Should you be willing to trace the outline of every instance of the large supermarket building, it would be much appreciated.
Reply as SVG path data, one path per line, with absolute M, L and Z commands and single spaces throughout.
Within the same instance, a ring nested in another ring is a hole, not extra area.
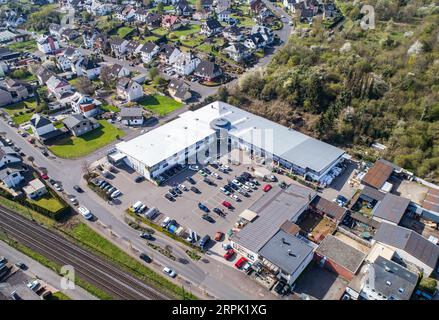
M 342 161 L 345 152 L 338 148 L 263 118 L 221 101 L 216 101 L 197 110 L 184 112 L 176 119 L 131 140 L 122 142 L 116 145 L 117 150 L 127 164 L 148 179 L 153 180 L 165 171 L 178 164 L 201 162 L 209 156 L 235 148 L 243 149 L 249 153 L 269 160 L 300 175 L 307 176 L 313 180 L 319 181 L 336 165 Z

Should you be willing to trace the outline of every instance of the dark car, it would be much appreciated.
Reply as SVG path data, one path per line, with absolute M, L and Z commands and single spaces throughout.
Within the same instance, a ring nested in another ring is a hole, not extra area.
M 199 203 L 198 204 L 199 209 L 200 209 L 207 213 L 207 212 L 211 211 L 204 205 L 205 204 Z
M 167 193 L 164 195 L 166 196 L 164 197 L 170 201 L 175 201 L 174 197 L 170 194 L 168 193 Z
M 21 262 L 17 262 L 16 264 L 15 262 L 15 266 L 23 270 L 27 270 L 28 267 L 27 267 L 25 263 Z
M 170 194 L 174 197 L 177 197 L 178 195 L 175 190 L 176 189 L 172 188 L 168 190 Z
M 225 215 L 224 214 L 222 210 L 218 208 L 214 208 L 213 211 L 214 212 L 219 215 L 221 216 Z
M 195 180 L 191 177 L 187 177 L 187 181 L 190 183 L 194 185 L 195 184 L 196 184 Z
M 152 259 L 146 254 L 145 253 L 141 253 L 139 256 L 141 259 L 148 263 L 152 262 Z
M 177 194 L 181 195 L 182 193 L 182 192 L 179 188 L 175 187 L 173 189 Z
M 211 223 L 215 223 L 215 221 L 211 216 L 207 214 L 203 214 L 202 219 L 203 219 Z
M 234 190 L 230 185 L 226 185 L 225 184 L 224 189 L 230 192 L 234 192 Z
M 74 190 L 80 193 L 83 193 L 84 192 L 82 188 L 79 186 L 78 185 L 74 185 L 73 188 Z
M 207 174 L 211 174 L 211 171 L 207 168 L 203 168 L 203 171 L 207 173 Z
M 153 238 L 151 234 L 147 232 L 142 232 L 140 235 L 140 237 L 146 240 L 153 240 Z
M 138 183 L 139 183 L 145 180 L 144 176 L 138 176 L 135 178 L 135 182 Z
M 189 189 L 195 193 L 200 194 L 201 193 L 198 188 L 197 188 L 193 186 Z
M 57 182 L 53 179 L 51 178 L 50 177 L 49 182 L 52 186 L 53 185 Z
M 214 185 L 214 182 L 208 178 L 204 178 L 203 181 L 209 185 Z

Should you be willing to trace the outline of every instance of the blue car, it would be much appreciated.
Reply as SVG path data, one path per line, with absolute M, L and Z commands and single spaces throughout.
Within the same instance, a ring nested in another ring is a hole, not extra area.
M 210 211 L 206 206 L 201 203 L 198 203 L 198 207 L 202 210 L 207 213 Z

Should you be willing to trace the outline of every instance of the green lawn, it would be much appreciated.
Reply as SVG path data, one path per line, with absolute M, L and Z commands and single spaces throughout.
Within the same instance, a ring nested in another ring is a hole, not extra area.
M 158 28 L 157 28 L 153 30 L 152 29 L 152 33 L 153 33 L 160 36 L 166 35 L 170 32 L 169 31 L 161 27 L 160 27 Z
M 131 33 L 134 29 L 130 27 L 122 27 L 117 29 L 117 33 L 119 37 L 124 38 Z
M 159 38 L 159 37 L 152 35 L 151 36 L 143 37 L 145 38 L 141 41 L 142 43 L 153 42 L 157 41 Z
M 51 195 L 47 194 L 42 197 L 36 200 L 29 200 L 29 202 L 34 203 L 40 207 L 44 208 L 52 212 L 57 212 L 63 208 L 64 208 L 63 204 L 57 199 Z
M 181 43 L 182 44 L 189 47 L 193 48 L 202 44 L 204 40 L 205 40 L 203 36 L 199 35 L 197 35 L 197 36 L 189 38 L 182 40 L 184 39 L 179 39 Z
M 50 300 L 72 300 L 71 298 L 62 292 L 60 291 L 56 291 L 58 292 L 53 293 L 49 299 Z
M 13 51 L 21 51 L 32 52 L 36 50 L 37 50 L 37 45 L 35 40 L 28 40 L 30 41 L 19 42 L 8 44 L 7 47 Z
M 99 107 L 103 110 L 107 112 L 120 112 L 120 109 L 117 107 L 113 105 L 109 105 L 108 103 L 101 103 L 103 104 Z
M 204 43 L 196 47 L 197 51 L 198 50 L 209 54 L 214 52 L 212 50 L 212 45 L 207 43 Z
M 57 156 L 61 158 L 78 158 L 89 154 L 94 151 L 107 145 L 118 138 L 125 136 L 125 132 L 113 126 L 105 120 L 99 120 L 97 121 L 102 125 L 98 128 L 79 137 L 69 137 L 58 141 L 48 148 Z
M 168 114 L 182 107 L 182 103 L 178 102 L 168 96 L 164 96 L 157 94 L 148 96 L 142 99 L 139 103 L 141 105 L 145 108 L 161 116 Z
M 186 36 L 190 34 L 199 33 L 201 28 L 200 29 L 200 25 L 192 24 L 191 24 L 172 32 L 174 34 L 179 38 L 182 36 Z
M 29 99 L 31 100 L 24 101 L 7 106 L 1 108 L 3 110 L 11 116 L 12 120 L 15 124 L 19 125 L 26 122 L 30 120 L 34 112 L 27 112 L 25 111 L 33 110 L 36 108 L 37 104 L 35 100 L 33 99 Z

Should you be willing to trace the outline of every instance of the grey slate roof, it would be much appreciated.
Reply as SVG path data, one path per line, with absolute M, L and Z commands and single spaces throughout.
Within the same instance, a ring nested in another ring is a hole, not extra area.
M 45 117 L 38 114 L 36 114 L 31 118 L 30 122 L 32 125 L 33 126 L 36 128 L 44 127 L 45 126 L 51 124 L 51 121 Z
M 386 194 L 374 188 L 365 185 L 362 191 L 360 196 L 363 195 L 372 199 L 379 201 L 383 200 Z
M 306 258 L 313 253 L 313 247 L 312 247 L 302 240 L 282 230 L 279 230 L 261 249 L 258 253 L 288 274 L 293 274 L 301 265 Z
M 374 236 L 374 240 L 386 244 L 404 251 L 422 262 L 433 269 L 436 265 L 439 257 L 439 246 L 436 245 L 429 241 L 421 235 L 412 230 L 403 227 L 397 226 L 387 223 L 381 223 L 380 227 Z
M 82 121 L 89 120 L 92 122 L 96 122 L 96 120 L 92 118 L 88 118 L 81 114 L 73 114 L 63 120 L 63 123 L 69 128 L 71 128 L 82 122 Z
M 399 224 L 399 223 L 403 217 L 405 212 L 410 204 L 410 200 L 399 196 L 387 193 L 381 201 L 377 204 L 372 213 L 374 217 L 376 217 Z
M 249 209 L 259 215 L 254 221 L 248 224 L 241 230 L 232 236 L 232 240 L 242 246 L 254 252 L 258 252 L 275 234 L 286 220 L 295 220 L 308 206 L 308 204 L 316 194 L 316 192 L 306 187 L 294 184 L 291 184 L 288 188 L 284 190 L 275 185 L 269 192 L 263 194 Z
M 120 116 L 123 118 L 126 117 L 142 117 L 143 115 L 143 108 L 137 107 L 132 107 L 128 108 L 122 108 L 120 112 Z
M 343 267 L 347 270 L 355 274 L 361 265 L 366 256 L 366 254 L 352 247 L 346 243 L 334 236 L 329 234 L 324 239 L 320 244 L 316 251 L 320 256 L 324 256 L 334 262 L 338 265 Z
M 365 284 L 378 293 L 380 293 L 388 299 L 409 300 L 416 286 L 418 278 L 419 276 L 394 262 L 386 259 L 380 256 L 379 256 L 370 267 L 368 273 Z

